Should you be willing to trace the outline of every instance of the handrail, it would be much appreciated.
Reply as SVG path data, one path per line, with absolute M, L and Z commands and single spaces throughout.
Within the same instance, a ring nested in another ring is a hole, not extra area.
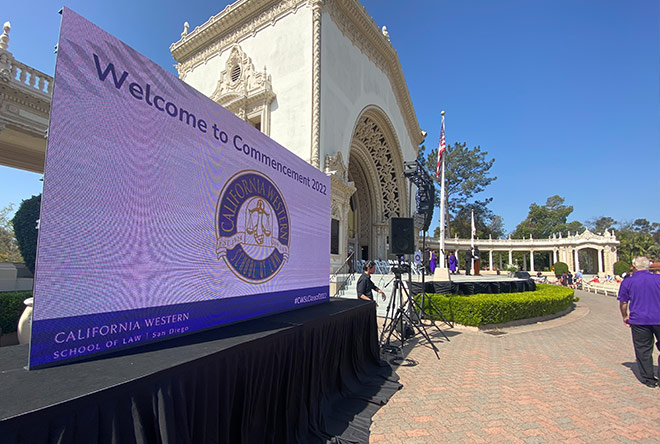
M 353 258 L 354 254 L 355 253 L 350 253 L 349 255 L 339 268 L 332 274 L 330 278 L 330 282 L 333 282 L 334 280 L 347 263 Z
M 351 253 L 342 264 L 330 277 L 330 283 L 335 283 L 337 284 L 335 292 L 332 296 L 334 297 L 344 290 L 345 285 L 353 278 L 354 274 L 354 269 L 351 267 L 350 269 L 348 268 L 349 262 L 353 257 L 355 253 Z M 342 282 L 338 282 L 340 273 L 346 275 Z

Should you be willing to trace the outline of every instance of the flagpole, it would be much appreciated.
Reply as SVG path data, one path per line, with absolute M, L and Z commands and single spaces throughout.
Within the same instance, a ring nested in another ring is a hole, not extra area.
M 474 212 L 472 209 L 471 214 L 471 247 L 474 248 L 474 238 L 476 229 L 474 219 Z
M 441 164 L 441 178 L 440 213 L 440 252 L 439 252 L 441 268 L 446 268 L 445 239 L 446 235 L 445 230 L 445 163 L 445 156 L 442 152 Z M 445 110 L 441 111 L 442 121 L 441 138 L 444 139 L 444 130 Z M 443 139 L 440 144 L 445 143 Z

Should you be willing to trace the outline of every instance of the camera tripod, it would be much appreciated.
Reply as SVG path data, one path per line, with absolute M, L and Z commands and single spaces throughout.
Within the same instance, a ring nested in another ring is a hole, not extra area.
M 395 273 L 393 289 L 387 308 L 386 315 L 380 339 L 381 347 L 390 349 L 397 348 L 391 345 L 391 341 L 393 334 L 400 342 L 402 347 L 408 337 L 414 335 L 414 329 L 429 342 L 437 357 L 439 359 L 438 349 L 432 341 L 419 317 L 415 302 L 411 297 L 408 291 L 404 286 L 400 274 Z M 397 295 L 398 297 L 398 306 L 395 313 L 395 307 L 397 304 Z M 404 294 L 406 298 L 404 302 Z

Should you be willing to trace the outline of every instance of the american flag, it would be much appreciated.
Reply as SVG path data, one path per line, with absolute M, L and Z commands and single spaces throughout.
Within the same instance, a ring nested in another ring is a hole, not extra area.
M 446 149 L 445 132 L 444 119 L 444 115 L 442 119 L 441 133 L 438 151 L 438 155 L 436 169 L 436 178 L 439 178 L 440 174 L 440 167 L 443 155 Z

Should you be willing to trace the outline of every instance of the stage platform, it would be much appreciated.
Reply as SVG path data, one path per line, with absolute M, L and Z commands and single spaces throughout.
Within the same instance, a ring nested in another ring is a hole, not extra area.
M 372 303 L 354 300 L 334 299 L 327 303 L 223 327 L 84 362 L 40 370 L 25 371 L 28 348 L 22 345 L 0 348 L 0 444 L 49 442 L 68 443 L 244 443 L 325 442 L 337 436 L 358 442 L 368 442 L 371 415 L 400 388 L 397 375 L 380 358 L 375 310 Z
M 424 277 L 432 280 L 425 282 L 426 293 L 441 293 L 446 294 L 450 293 L 464 295 L 483 293 L 506 293 L 536 290 L 536 285 L 532 279 L 520 279 L 492 273 L 477 276 L 451 275 L 451 282 L 438 282 L 432 281 L 433 275 Z M 387 307 L 392 290 L 392 282 L 395 276 L 391 274 L 374 274 L 371 279 L 377 287 L 384 290 L 388 301 L 384 302 L 378 297 L 377 317 L 385 317 L 387 313 Z M 359 273 L 342 293 L 341 298 L 348 299 L 357 299 L 356 284 Z M 422 275 L 412 275 L 412 291 L 418 293 L 422 291 Z M 407 288 L 407 275 L 403 277 Z
M 531 279 L 524 279 L 493 274 L 475 275 L 450 275 L 450 281 L 433 281 L 433 276 L 426 276 L 426 280 L 424 283 L 424 289 L 426 293 L 452 294 L 461 295 L 469 295 L 485 293 L 489 294 L 510 293 L 515 293 L 536 290 L 536 283 Z M 422 293 L 422 280 L 421 276 L 414 276 L 418 279 L 413 279 L 412 284 L 412 293 Z

